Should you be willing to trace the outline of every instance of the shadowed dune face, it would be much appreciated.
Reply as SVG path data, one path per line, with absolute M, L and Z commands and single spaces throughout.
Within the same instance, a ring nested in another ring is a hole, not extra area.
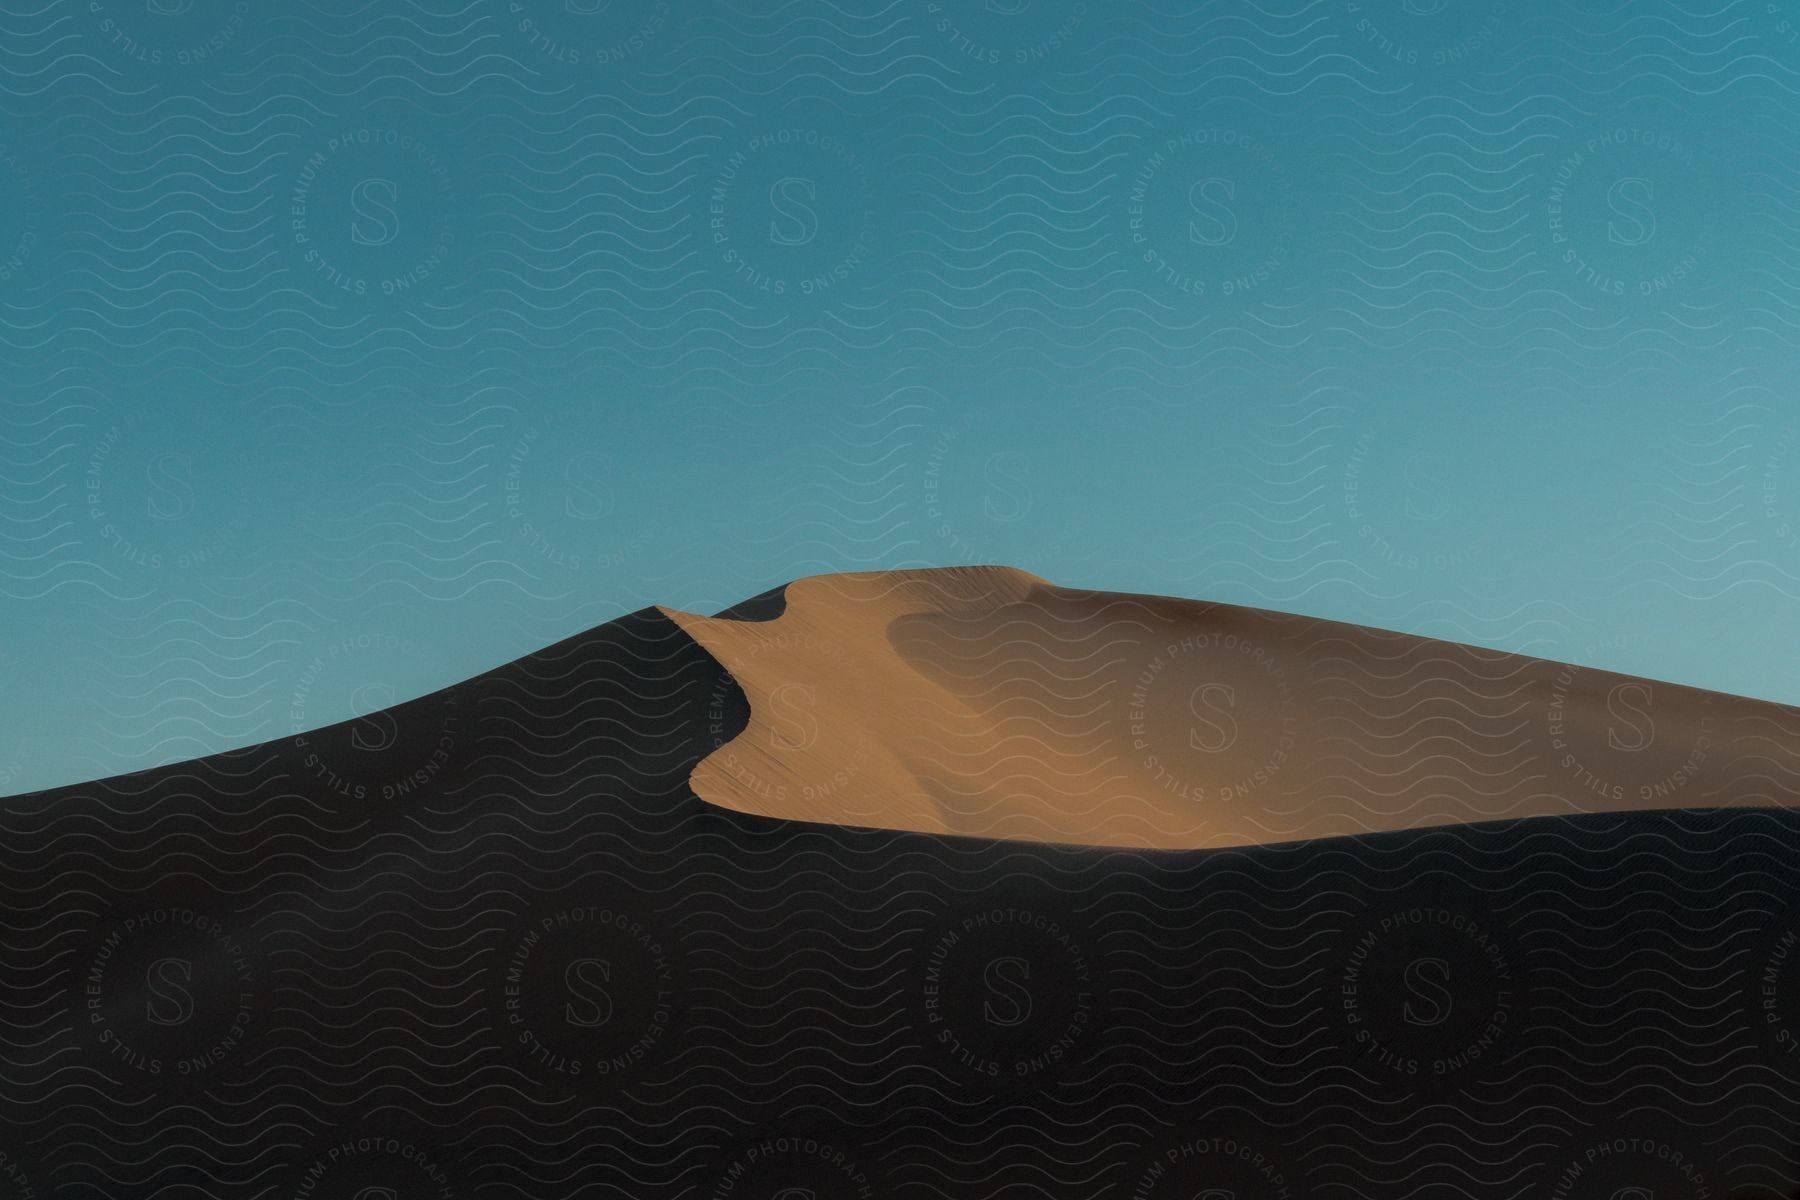
M 972 567 L 817 576 L 789 584 L 780 616 L 753 622 L 664 611 L 731 672 L 751 704 L 750 724 L 696 767 L 691 784 L 701 799 L 726 808 L 777 818 L 1028 841 L 1175 849 L 1259 844 L 1479 821 L 1602 811 L 1792 804 L 1800 774 L 1800 709 L 1368 627 L 1224 604 L 1064 588 L 1010 567 Z

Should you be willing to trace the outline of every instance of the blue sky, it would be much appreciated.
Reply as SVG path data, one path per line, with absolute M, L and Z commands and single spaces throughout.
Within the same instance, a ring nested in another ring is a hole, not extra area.
M 0 447 L 0 792 L 77 781 L 276 737 L 434 689 L 651 602 L 709 611 L 800 574 L 965 562 L 1013 562 L 1061 583 L 1212 598 L 1318 614 L 1800 703 L 1800 405 L 1796 405 L 1798 10 L 1747 0 L 1698 14 L 1661 4 L 1096 4 L 1064 0 L 683 6 L 640 0 L 283 8 L 165 0 L 0 16 L 0 285 L 8 379 Z

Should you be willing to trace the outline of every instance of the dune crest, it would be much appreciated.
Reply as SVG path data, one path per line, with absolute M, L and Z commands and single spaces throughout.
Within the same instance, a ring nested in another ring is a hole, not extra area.
M 690 777 L 694 793 L 713 805 L 774 818 L 1038 842 L 1172 849 L 1258 844 L 1501 819 L 1603 811 L 1792 805 L 1800 775 L 1800 708 L 1330 620 L 1211 602 L 1066 588 L 1010 567 L 961 567 L 814 576 L 790 584 L 781 616 L 758 622 L 662 611 L 729 670 L 750 701 L 749 726 L 702 761 Z

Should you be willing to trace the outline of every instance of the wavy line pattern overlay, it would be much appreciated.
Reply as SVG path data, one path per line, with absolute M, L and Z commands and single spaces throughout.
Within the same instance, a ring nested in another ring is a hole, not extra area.
M 360 715 L 449 684 L 649 603 L 707 612 L 792 578 L 828 572 L 1005 561 L 1068 583 L 1272 606 L 1792 702 L 1800 658 L 1800 437 L 1791 389 L 1800 239 L 1795 161 L 1800 15 L 1783 0 L 1568 5 L 1547 0 L 1133 0 L 778 0 L 747 6 L 652 0 L 19 0 L 0 9 L 0 348 L 0 605 L 8 631 L 0 697 L 0 787 L 15 792 L 165 764 Z M 312 657 L 337 645 L 355 663 L 296 702 Z
M 1785 812 L 1618 814 L 1167 855 L 796 826 L 701 805 L 686 780 L 747 718 L 737 684 L 651 605 L 706 614 L 803 575 L 1001 562 L 1068 584 L 1263 607 L 1465 642 L 1434 697 L 1495 686 L 1483 648 L 1800 703 L 1800 302 L 1800 0 L 1141 0 L 295 0 L 5 0 L 0 5 L 0 641 L 0 965 L 0 1197 L 323 1196 L 1017 1197 L 1778 1198 L 1797 1185 L 1796 826 Z M 1340 786 L 1433 803 L 1432 765 L 1398 758 L 1429 727 L 1406 708 L 1327 716 L 1370 756 L 1336 769 Z M 1793 726 L 1734 744 L 1737 786 L 1791 797 Z M 1468 700 L 1498 771 L 1519 748 L 1506 703 Z
M 1187 852 L 947 837 L 777 819 L 702 803 L 687 786 L 695 764 L 757 730 L 733 676 L 668 617 L 648 607 L 453 688 L 356 720 L 178 766 L 14 799 L 4 812 L 0 964 L 8 978 L 0 1051 L 4 1195 L 319 1197 L 633 1196 L 821 1200 L 826 1197 L 1405 1197 L 1785 1200 L 1800 1183 L 1800 887 L 1796 875 L 1800 709 L 1723 727 L 1695 790 L 1778 806 L 1537 818 Z M 1513 759 L 1517 777 L 1582 808 L 1529 715 L 1508 746 L 1503 678 L 1460 687 L 1474 736 L 1433 742 L 1446 763 Z M 1429 793 L 1430 780 L 1373 763 L 1350 773 L 1330 748 L 1359 735 L 1342 713 L 1304 749 L 1339 764 L 1344 805 Z

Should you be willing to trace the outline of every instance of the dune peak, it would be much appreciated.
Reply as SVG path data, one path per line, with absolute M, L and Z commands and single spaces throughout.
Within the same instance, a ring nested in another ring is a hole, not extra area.
M 1216 848 L 1534 816 L 1683 807 L 1776 806 L 1792 803 L 1731 762 L 1734 739 L 1763 737 L 1800 754 L 1800 709 L 1678 685 L 1330 620 L 1214 602 L 1067 588 L 1011 566 L 967 566 L 815 575 L 789 583 L 779 617 L 747 621 L 660 609 L 730 672 L 751 706 L 748 725 L 695 766 L 690 785 L 706 803 L 765 817 L 992 839 L 1159 849 Z

